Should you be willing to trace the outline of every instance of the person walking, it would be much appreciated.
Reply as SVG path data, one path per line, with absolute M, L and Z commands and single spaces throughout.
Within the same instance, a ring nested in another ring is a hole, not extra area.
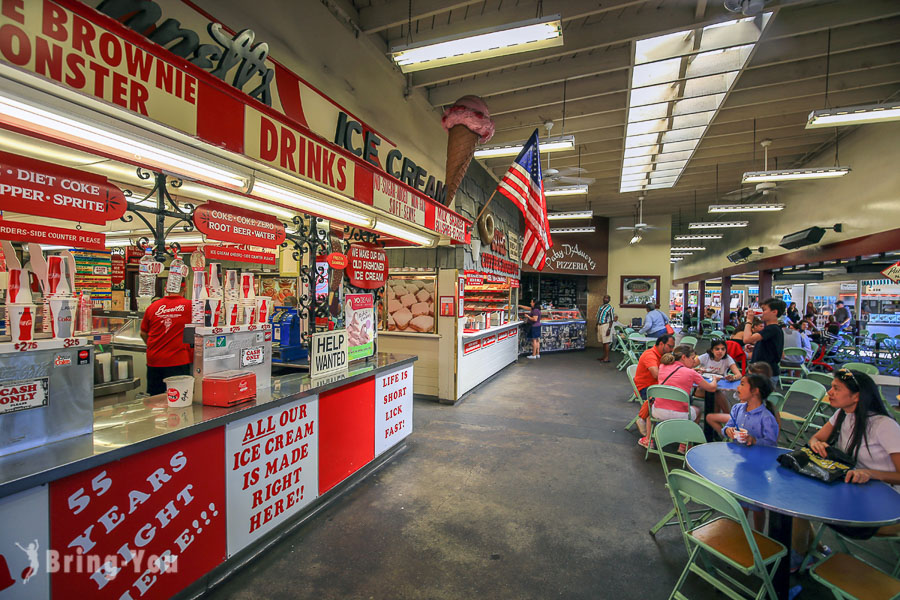
M 649 337 L 657 338 L 668 333 L 666 325 L 668 324 L 668 318 L 658 309 L 654 303 L 648 303 L 646 306 L 647 314 L 644 326 L 640 329 L 640 333 L 647 335 Z
M 603 297 L 603 303 L 598 310 L 597 315 L 597 336 L 598 340 L 602 345 L 604 353 L 603 357 L 596 359 L 602 362 L 610 363 L 610 349 L 612 338 L 613 323 L 615 319 L 614 309 L 610 303 L 611 298 L 608 294 Z
M 835 304 L 835 309 L 834 316 L 839 326 L 839 330 L 843 330 L 847 328 L 851 322 L 852 316 L 850 309 L 845 306 L 843 301 L 838 300 Z

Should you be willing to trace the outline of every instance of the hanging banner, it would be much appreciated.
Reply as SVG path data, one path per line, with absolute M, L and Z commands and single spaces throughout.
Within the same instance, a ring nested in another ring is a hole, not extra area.
M 226 246 L 204 246 L 204 254 L 208 260 L 214 260 L 239 262 L 268 265 L 276 265 L 277 255 L 273 253 L 252 251 Z
M 0 151 L 0 209 L 14 212 L 103 225 L 124 215 L 128 203 L 122 192 L 104 177 L 39 160 Z
M 356 287 L 364 289 L 376 289 L 384 286 L 388 276 L 388 260 L 384 250 L 373 245 L 367 244 L 352 244 L 348 252 L 348 263 L 345 270 L 349 283 Z
M 69 246 L 76 248 L 96 250 L 106 250 L 106 243 L 105 234 L 79 230 L 8 221 L 0 219 L 0 240 L 14 241 Z
M 193 215 L 193 221 L 198 230 L 211 239 L 266 248 L 277 248 L 285 239 L 285 227 L 276 217 L 258 212 L 210 201 L 196 208 Z

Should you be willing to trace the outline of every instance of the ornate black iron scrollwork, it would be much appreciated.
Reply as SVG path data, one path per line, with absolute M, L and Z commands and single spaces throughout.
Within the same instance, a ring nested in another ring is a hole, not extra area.
M 328 229 L 320 229 L 317 224 L 323 220 L 318 217 L 296 215 L 291 219 L 295 229 L 286 233 L 287 242 L 293 243 L 294 250 L 293 255 L 294 260 L 301 262 L 304 255 L 309 255 L 309 265 L 302 265 L 299 270 L 301 279 L 305 282 L 308 293 L 298 296 L 298 316 L 307 321 L 307 332 L 301 332 L 301 344 L 308 348 L 311 336 L 316 330 L 316 318 L 329 318 L 329 309 L 327 304 L 317 301 L 315 292 L 317 285 L 327 282 L 327 275 L 319 272 L 315 266 L 315 260 L 317 256 L 324 254 L 328 246 Z
M 185 202 L 179 205 L 170 195 L 169 188 L 180 188 L 184 182 L 180 179 L 171 177 L 165 174 L 138 167 L 136 172 L 139 179 L 146 180 L 154 179 L 154 186 L 143 198 L 129 204 L 128 212 L 119 219 L 126 223 L 133 222 L 136 215 L 147 227 L 151 231 L 152 241 L 146 236 L 140 237 L 136 244 L 143 249 L 149 247 L 153 249 L 155 259 L 159 262 L 165 262 L 167 256 L 172 256 L 182 248 L 177 242 L 171 241 L 167 243 L 166 239 L 175 228 L 180 226 L 184 232 L 194 231 L 192 217 L 195 207 L 193 203 Z M 176 219 L 174 223 L 166 228 L 165 217 Z M 154 201 L 154 206 L 141 206 L 147 200 Z M 129 198 L 135 195 L 127 189 L 124 194 Z

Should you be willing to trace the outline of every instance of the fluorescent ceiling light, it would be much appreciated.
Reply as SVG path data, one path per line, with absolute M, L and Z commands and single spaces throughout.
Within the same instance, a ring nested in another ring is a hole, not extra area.
M 588 194 L 588 186 L 583 184 L 582 185 L 578 185 L 558 187 L 545 190 L 544 195 L 547 196 L 556 196 L 579 195 Z
M 477 30 L 458 35 L 393 47 L 389 53 L 402 72 L 406 73 L 546 48 L 563 45 L 563 38 L 560 15 L 552 16 L 513 23 L 502 26 Z
M 235 194 L 226 193 L 216 189 L 201 185 L 188 182 L 184 182 L 178 190 L 196 198 L 205 199 L 215 199 L 230 205 L 241 207 L 272 215 L 289 221 L 297 214 L 296 211 L 291 211 L 285 208 L 277 206 Z
M 640 231 L 635 231 L 629 243 L 633 245 L 642 241 L 642 235 Z
M 376 221 L 373 230 L 392 237 L 404 240 L 420 246 L 434 246 L 437 240 L 434 237 L 421 234 L 407 228 L 398 226 L 386 221 L 382 222 L 379 217 Z
M 636 41 L 629 95 L 624 157 L 620 193 L 674 187 L 740 72 L 744 67 L 772 16 L 771 12 L 750 19 L 739 19 L 691 30 L 677 32 Z M 654 167 L 661 162 L 672 162 L 670 166 L 663 168 Z M 648 171 L 651 175 L 645 178 L 635 175 Z M 635 171 L 635 167 L 650 167 Z
M 734 212 L 767 212 L 780 211 L 785 208 L 785 204 L 779 203 L 760 203 L 758 204 L 736 204 L 710 205 L 707 211 L 711 213 Z
M 713 221 L 709 222 L 693 222 L 689 224 L 689 229 L 705 229 L 728 228 L 734 228 L 747 227 L 749 223 L 748 221 Z
M 673 251 L 669 254 L 672 256 L 688 256 L 693 255 L 693 251 Z
M 840 177 L 848 174 L 851 170 L 849 167 L 832 167 L 828 168 L 807 168 L 746 172 L 743 174 L 742 183 L 781 181 L 813 179 L 818 179 Z
M 256 180 L 250 193 L 271 200 L 287 203 L 305 212 L 364 228 L 371 229 L 374 220 L 367 215 L 330 204 L 289 189 L 260 180 Z
M 240 174 L 221 166 L 195 159 L 188 155 L 167 149 L 156 143 L 147 142 L 104 126 L 86 122 L 69 115 L 62 115 L 15 99 L 0 93 L 0 120 L 23 128 L 34 133 L 45 134 L 120 157 L 125 157 L 193 179 L 199 179 L 230 187 L 242 189 L 246 186 L 246 180 Z
M 692 246 L 676 247 L 674 246 L 669 249 L 672 251 L 705 251 L 707 247 L 701 246 Z
M 724 234 L 718 233 L 711 233 L 707 234 L 679 234 L 674 236 L 674 239 L 678 241 L 685 240 L 699 240 L 718 239 L 722 239 L 724 236 Z
M 523 148 L 523 144 L 518 144 L 512 145 L 506 144 L 504 145 L 482 146 L 477 148 L 474 153 L 474 157 L 479 158 L 494 158 L 512 156 L 517 156 Z M 539 149 L 541 153 L 546 153 L 570 150 L 574 149 L 575 145 L 575 139 L 573 135 L 569 135 L 559 137 L 549 138 L 543 141 L 539 141 Z
M 559 220 L 582 219 L 589 219 L 593 217 L 593 211 L 574 211 L 572 212 L 566 212 L 548 213 L 547 218 L 550 220 Z
M 550 231 L 552 233 L 593 233 L 597 230 L 593 225 L 588 227 L 582 227 L 560 228 L 551 228 Z
M 810 113 L 806 127 L 806 129 L 847 125 L 855 125 L 891 121 L 900 119 L 900 102 L 857 106 L 829 109 L 817 110 Z
M 670 262 L 673 263 L 678 262 L 683 260 L 683 257 L 676 256 L 674 257 L 670 257 Z

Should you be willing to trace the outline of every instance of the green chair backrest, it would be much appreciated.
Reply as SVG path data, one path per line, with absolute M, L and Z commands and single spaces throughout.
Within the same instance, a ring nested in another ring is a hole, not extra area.
M 810 342 L 810 344 L 812 351 L 813 356 L 815 356 L 819 348 L 819 344 L 818 344 L 814 342 Z
M 630 335 L 630 334 L 635 332 L 635 330 L 629 327 L 626 327 L 625 330 L 624 329 L 626 335 Z
M 884 333 L 876 333 L 872 335 L 872 339 L 879 341 L 889 338 L 889 335 Z
M 786 394 L 786 399 L 789 399 L 793 394 L 798 393 L 809 395 L 816 402 L 820 401 L 826 394 L 826 388 L 819 382 L 808 379 L 800 379 L 792 383 Z
M 807 375 L 807 379 L 818 382 L 823 385 L 826 389 L 830 388 L 832 382 L 834 377 L 831 373 L 811 372 Z
M 725 327 L 726 334 L 733 335 L 737 329 L 733 326 L 730 325 Z
M 680 469 L 675 469 L 669 475 L 668 482 L 678 508 L 677 514 L 687 532 L 693 528 L 693 522 L 687 522 L 691 517 L 684 504 L 684 496 L 690 497 L 692 501 L 709 507 L 742 525 L 751 547 L 755 550 L 754 554 L 758 554 L 758 550 L 743 511 L 734 497 L 722 488 L 696 475 Z
M 842 368 L 859 371 L 868 375 L 875 375 L 879 374 L 878 368 L 874 365 L 868 363 L 852 362 L 842 364 Z
M 710 333 L 711 338 L 718 338 L 725 339 L 726 335 L 724 331 L 719 330 L 715 330 Z
M 767 400 L 772 403 L 773 407 L 778 412 L 782 411 L 786 399 L 784 395 L 778 392 L 771 392 L 768 397 Z
M 679 388 L 668 385 L 653 385 L 648 388 L 647 393 L 648 397 L 672 400 L 683 402 L 689 405 L 690 399 L 687 392 Z
M 684 345 L 689 345 L 694 348 L 698 342 L 697 338 L 693 336 L 685 336 L 680 340 L 679 344 Z
M 626 369 L 626 373 L 634 393 L 636 397 L 640 398 L 640 395 L 635 383 L 634 379 L 636 374 L 637 368 L 637 364 L 631 364 Z
M 784 348 L 783 353 L 786 356 L 794 356 L 801 357 L 805 359 L 806 355 L 806 351 L 802 348 L 796 347 L 787 347 L 789 348 Z
M 652 436 L 655 441 L 656 448 L 662 451 L 667 445 L 675 443 L 692 444 L 702 444 L 707 442 L 702 428 L 696 423 L 688 419 L 670 419 L 657 424 L 652 431 Z M 669 471 L 666 459 L 661 461 L 666 480 L 668 481 Z M 685 460 L 682 459 L 682 466 Z

